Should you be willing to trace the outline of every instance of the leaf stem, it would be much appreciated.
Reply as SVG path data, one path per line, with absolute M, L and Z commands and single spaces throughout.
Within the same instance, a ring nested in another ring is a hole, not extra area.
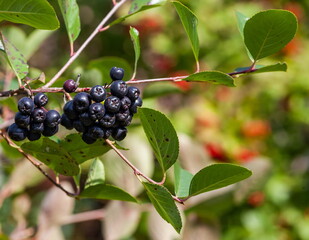
M 43 88 L 47 88 L 54 84 L 58 79 L 67 69 L 78 57 L 81 53 L 88 45 L 99 32 L 100 34 L 100 31 L 106 23 L 112 16 L 127 0 L 121 0 L 121 1 L 115 4 L 114 5 L 114 6 L 110 11 L 103 19 L 96 28 L 91 34 L 85 41 L 81 46 L 67 62 L 54 76 L 49 82 L 42 87 Z

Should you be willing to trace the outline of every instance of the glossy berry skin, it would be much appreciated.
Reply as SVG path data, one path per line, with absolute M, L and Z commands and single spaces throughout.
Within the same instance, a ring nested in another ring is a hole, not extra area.
M 62 114 L 60 122 L 60 124 L 66 128 L 66 129 L 71 130 L 73 129 L 73 120 L 69 119 L 67 115 L 66 114 Z
M 45 118 L 46 120 L 46 114 L 47 116 L 46 110 L 45 110 L 42 108 L 36 108 L 32 111 L 31 115 L 31 119 L 33 122 L 40 123 L 44 122 Z
M 74 97 L 73 102 L 73 107 L 75 110 L 76 111 L 80 113 L 87 111 L 91 103 L 91 99 L 89 94 L 84 92 L 80 92 Z
M 18 108 L 20 112 L 26 115 L 30 115 L 34 108 L 34 103 L 32 99 L 27 97 L 25 97 L 21 98 L 18 102 Z
M 105 110 L 112 113 L 115 113 L 119 111 L 121 105 L 120 100 L 118 97 L 114 96 L 111 96 L 107 98 L 106 99 L 104 103 Z
M 78 118 L 78 114 L 75 110 L 73 106 L 73 101 L 71 101 L 73 100 L 69 101 L 65 104 L 63 108 L 64 114 L 66 114 L 66 115 L 69 119 L 74 120 Z
M 90 127 L 87 132 L 89 135 L 91 137 L 95 139 L 103 138 L 104 136 L 104 131 L 100 126 L 96 125 L 95 125 L 91 127 Z
M 106 113 L 103 117 L 103 118 L 99 120 L 99 123 L 102 127 L 109 128 L 113 126 L 116 120 L 115 114 L 111 113 Z
M 56 127 L 50 127 L 46 126 L 44 127 L 44 131 L 42 132 L 43 136 L 48 137 L 55 135 L 58 131 L 59 129 L 58 125 L 54 126 Z
M 143 102 L 142 101 L 142 100 L 139 96 L 133 103 L 130 108 L 130 111 L 132 114 L 137 113 L 137 107 L 141 107 Z
M 36 94 L 34 98 L 34 102 L 37 107 L 41 107 L 45 106 L 48 102 L 48 97 L 43 93 L 40 93 Z
M 121 126 L 125 127 L 130 125 L 133 117 L 131 114 L 123 121 L 118 122 L 119 124 L 119 126 Z
M 103 105 L 100 103 L 94 103 L 89 106 L 89 110 L 88 110 L 90 118 L 93 120 L 99 120 L 104 116 L 105 112 L 105 110 L 104 105 Z
M 120 100 L 121 104 L 121 107 L 119 107 L 123 110 L 128 110 L 130 108 L 131 104 L 131 100 L 126 96 L 125 96 Z
M 104 87 L 100 85 L 95 85 L 97 86 L 92 87 L 90 91 L 90 95 L 91 97 L 94 101 L 99 103 L 100 102 L 104 101 L 106 99 L 106 95 L 107 95 L 106 91 Z
M 112 67 L 110 71 L 110 76 L 113 81 L 120 80 L 122 80 L 124 76 L 124 69 L 116 67 Z
M 82 139 L 85 143 L 90 144 L 94 144 L 92 143 L 96 142 L 96 139 L 92 138 L 88 133 L 83 133 L 82 135 Z
M 81 113 L 79 116 L 79 119 L 83 125 L 87 127 L 88 126 L 90 126 L 94 124 L 95 122 L 95 120 L 91 119 L 89 113 L 90 112 L 83 112 L 85 113 Z
M 60 123 L 61 119 L 61 117 L 59 113 L 55 110 L 51 110 L 46 113 L 46 120 L 45 118 L 44 124 L 49 127 L 52 128 L 56 126 Z
M 133 102 L 140 96 L 140 90 L 138 88 L 131 86 L 129 88 L 128 86 L 128 91 L 126 96 Z
M 39 133 L 28 132 L 27 136 L 28 140 L 32 141 L 39 140 L 41 136 L 41 134 Z
M 44 130 L 44 124 L 42 123 L 31 123 L 30 126 L 30 132 L 35 133 L 39 133 L 41 134 Z
M 24 140 L 27 136 L 28 129 L 27 131 L 27 129 L 18 127 L 18 125 L 14 123 L 12 125 L 11 124 L 7 130 L 8 135 L 12 140 L 16 141 L 20 141 Z
M 65 81 L 63 85 L 63 89 L 68 93 L 70 93 L 75 92 L 78 86 L 76 82 L 72 79 L 69 79 Z
M 107 139 L 111 136 L 113 129 L 112 128 L 105 128 L 104 131 L 104 137 L 102 138 Z
M 19 126 L 17 127 L 26 128 L 29 126 L 30 122 L 30 117 L 29 115 L 25 115 L 19 112 L 17 114 L 16 112 L 15 119 L 15 123 Z
M 115 128 L 112 132 L 112 136 L 116 141 L 120 141 L 124 139 L 126 137 L 127 133 L 127 129 L 124 127 L 117 127 L 119 128 Z
M 87 129 L 86 126 L 84 126 L 80 120 L 74 120 L 73 123 L 73 127 L 74 127 L 76 131 L 81 132 L 86 132 Z
M 124 111 L 120 111 L 117 113 L 116 114 L 116 120 L 119 121 L 125 121 L 128 117 L 130 115 L 130 111 L 128 110 Z
M 121 98 L 125 96 L 127 94 L 128 90 L 127 86 L 125 82 L 121 80 L 119 80 L 112 82 L 112 84 L 110 86 L 110 90 L 112 95 Z

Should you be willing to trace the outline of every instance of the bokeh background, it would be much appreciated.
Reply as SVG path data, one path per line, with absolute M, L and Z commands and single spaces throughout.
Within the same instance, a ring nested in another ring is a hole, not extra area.
M 61 193 L 17 152 L 0 139 L 0 239 L 34 239 L 34 234 L 39 239 L 111 239 L 157 239 L 257 240 L 309 240 L 309 234 L 309 93 L 309 18 L 309 1 L 265 0 L 261 1 L 219 0 L 182 0 L 199 18 L 200 60 L 201 70 L 218 70 L 228 73 L 239 67 L 249 66 L 250 62 L 237 27 L 236 10 L 250 17 L 259 11 L 273 8 L 290 10 L 298 17 L 299 28 L 294 40 L 276 55 L 261 60 L 259 64 L 271 64 L 280 61 L 288 63 L 288 71 L 247 75 L 236 79 L 237 88 L 202 83 L 155 83 L 138 85 L 143 91 L 144 105 L 161 111 L 169 117 L 177 131 L 181 146 L 179 159 L 182 166 L 193 174 L 212 162 L 225 162 L 243 165 L 253 170 L 253 177 L 238 184 L 188 199 L 184 206 L 180 206 L 184 221 L 184 228 L 180 236 L 158 216 L 147 200 L 142 188 L 130 169 L 112 152 L 101 157 L 105 167 L 107 181 L 117 185 L 143 200 L 146 204 L 136 205 L 114 201 L 88 200 L 74 200 Z M 130 79 L 134 62 L 134 51 L 128 31 L 131 25 L 139 30 L 142 54 L 138 64 L 137 79 L 146 79 L 190 74 L 195 71 L 195 63 L 189 42 L 174 8 L 169 3 L 164 6 L 140 13 L 120 24 L 116 25 L 99 35 L 58 81 L 55 86 L 61 86 L 65 80 L 82 74 L 81 87 L 107 83 L 111 80 L 106 74 L 112 65 L 122 67 L 126 70 L 125 78 Z M 57 10 L 62 26 L 58 31 L 37 31 L 39 37 L 33 38 L 33 28 L 6 23 L 1 25 L 1 31 L 23 52 L 27 52 L 33 78 L 44 72 L 48 81 L 69 58 L 69 46 L 67 36 L 56 0 L 49 1 Z M 122 145 L 130 149 L 125 152 L 126 156 L 148 175 L 158 180 L 162 177 L 137 118 Z M 76 50 L 112 7 L 111 0 L 79 0 L 81 23 L 81 33 L 75 44 Z M 0 99 L 1 113 L 0 124 L 15 116 L 17 98 Z M 13 76 L 7 80 L 8 68 L 0 55 L 0 90 L 18 88 Z M 47 107 L 60 110 L 62 104 L 62 94 L 48 94 L 51 101 Z M 173 173 L 170 169 L 166 186 L 173 192 Z M 83 166 L 82 182 L 86 177 L 89 165 L 88 161 Z M 117 17 L 125 15 L 129 5 L 117 12 Z M 62 138 L 68 133 L 63 128 L 55 138 Z M 69 179 L 61 178 L 67 188 L 71 187 Z

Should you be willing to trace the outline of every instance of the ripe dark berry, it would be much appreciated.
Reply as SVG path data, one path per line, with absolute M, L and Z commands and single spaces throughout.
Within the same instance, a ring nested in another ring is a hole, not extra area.
M 115 128 L 112 132 L 112 136 L 116 141 L 120 141 L 124 139 L 126 137 L 127 133 L 127 129 L 124 127 L 118 127 L 120 128 Z
M 130 115 L 130 111 L 128 110 L 124 111 L 120 111 L 117 113 L 116 114 L 116 120 L 119 121 L 125 121 L 128 117 Z
M 97 86 L 92 87 L 90 91 L 90 95 L 92 99 L 96 102 L 101 102 L 105 100 L 107 93 L 106 95 L 106 91 L 104 87 L 100 85 L 95 85 Z
M 96 139 L 92 138 L 88 133 L 83 133 L 82 135 L 82 139 L 85 143 L 90 144 L 94 144 L 92 143 L 96 142 Z
M 44 122 L 45 125 L 52 128 L 53 127 L 57 126 L 60 122 L 61 118 L 60 114 L 55 110 L 51 110 L 46 113 L 46 118 Z
M 20 112 L 18 112 L 15 116 L 15 122 L 19 127 L 23 128 L 27 128 L 29 126 L 30 122 L 30 117 L 29 115 L 25 115 Z
M 120 100 L 121 104 L 121 109 L 124 110 L 128 110 L 130 108 L 131 104 L 131 100 L 127 97 L 126 96 L 124 97 Z
M 80 113 L 83 112 L 87 111 L 91 103 L 91 99 L 89 94 L 84 92 L 80 92 L 74 97 L 73 102 L 73 106 L 76 111 Z
M 42 133 L 44 130 L 44 124 L 42 123 L 31 123 L 30 126 L 30 132 L 35 133 Z
M 46 105 L 48 102 L 48 97 L 43 93 L 40 93 L 36 94 L 34 98 L 34 102 L 37 107 L 41 107 Z
M 103 117 L 103 118 L 99 120 L 99 123 L 102 127 L 109 128 L 113 126 L 116 120 L 115 114 L 111 113 L 106 113 Z
M 128 88 L 127 97 L 131 99 L 130 100 L 134 102 L 140 95 L 140 90 L 138 88 L 131 86 L 129 87 Z
M 69 119 L 67 115 L 66 114 L 62 114 L 60 124 L 66 128 L 66 129 L 71 130 L 73 129 L 73 120 Z
M 58 125 L 54 126 L 56 127 L 50 127 L 46 126 L 44 127 L 44 131 L 42 132 L 43 136 L 48 137 L 55 135 L 58 131 L 59 129 Z
M 31 119 L 33 122 L 40 123 L 44 122 L 44 121 L 46 118 L 46 114 L 47 114 L 46 110 L 45 110 L 42 108 L 36 108 L 32 111 L 31 115 Z
M 104 136 L 104 131 L 100 126 L 96 125 L 95 125 L 91 127 L 90 127 L 87 132 L 89 135 L 91 137 L 95 139 L 103 138 Z
M 21 141 L 25 139 L 27 135 L 28 130 L 27 129 L 18 127 L 18 125 L 14 123 L 11 125 L 10 125 L 7 131 L 8 135 L 12 140 L 17 141 Z
M 96 121 L 91 118 L 90 117 L 89 112 L 83 112 L 85 113 L 81 113 L 79 116 L 79 119 L 84 126 L 90 126 L 94 124 L 95 122 Z
M 102 138 L 107 139 L 111 136 L 113 129 L 112 128 L 105 128 L 104 131 L 104 137 Z
M 107 98 L 106 99 L 104 103 L 104 108 L 105 106 L 106 111 L 113 113 L 115 113 L 119 111 L 121 103 L 120 104 L 120 99 L 118 97 L 114 96 L 111 96 Z
M 121 80 L 117 80 L 119 81 L 114 81 L 110 86 L 110 88 L 111 94 L 120 98 L 124 97 L 127 94 L 128 90 L 127 86 L 125 82 Z
M 112 67 L 110 71 L 110 76 L 113 81 L 118 80 L 122 80 L 124 76 L 124 69 L 116 67 Z
M 28 140 L 33 141 L 40 139 L 41 135 L 40 133 L 28 132 L 27 136 Z
M 21 98 L 18 102 L 18 108 L 20 112 L 26 115 L 30 115 L 34 108 L 34 103 L 32 99 L 27 97 L 25 97 Z
M 84 126 L 80 120 L 74 120 L 73 123 L 73 127 L 77 130 L 75 131 L 81 132 L 85 132 L 87 130 L 86 126 Z
M 139 96 L 133 103 L 130 108 L 130 111 L 132 114 L 137 113 L 137 107 L 141 107 L 142 105 L 142 100 Z
M 63 108 L 64 114 L 66 114 L 66 115 L 69 119 L 74 120 L 78 118 L 78 114 L 73 107 L 73 101 L 71 101 L 73 100 L 69 101 L 65 104 Z
M 66 80 L 63 85 L 63 89 L 68 93 L 70 93 L 75 92 L 78 86 L 76 82 L 72 79 L 68 79 L 70 80 Z
M 119 126 L 121 126 L 125 127 L 130 125 L 133 117 L 131 114 L 123 121 L 119 121 L 118 124 L 119 122 Z
M 99 120 L 103 117 L 105 113 L 105 109 L 103 105 L 100 103 L 94 103 L 89 106 L 89 110 L 88 110 L 90 118 L 94 120 Z

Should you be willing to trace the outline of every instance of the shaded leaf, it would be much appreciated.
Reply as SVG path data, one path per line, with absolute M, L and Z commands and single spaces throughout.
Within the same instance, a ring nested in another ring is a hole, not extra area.
M 143 184 L 149 197 L 155 208 L 162 218 L 172 225 L 179 234 L 182 227 L 182 223 L 179 211 L 172 197 L 172 196 L 166 188 L 162 186 L 153 184 L 147 182 L 143 182 Z
M 105 174 L 103 162 L 96 158 L 93 160 L 89 170 L 87 179 L 85 184 L 85 188 L 99 184 L 104 184 L 105 182 Z
M 244 30 L 244 40 L 246 45 L 248 49 L 255 61 L 278 52 L 280 50 L 288 43 L 292 40 L 296 32 L 297 28 L 297 20 L 294 14 L 288 11 L 284 10 L 266 10 L 258 13 L 248 20 L 245 25 Z
M 278 63 L 276 64 L 265 66 L 258 67 L 258 69 L 252 73 L 260 73 L 267 72 L 282 71 L 286 72 L 287 70 L 287 64 L 285 63 Z
M 48 138 L 42 138 L 39 140 L 22 144 L 21 147 L 25 152 L 32 155 L 39 160 L 45 164 L 56 172 L 63 175 L 69 176 L 73 176 L 79 174 L 79 168 L 78 164 L 74 158 L 59 144 L 53 141 Z
M 22 79 L 26 76 L 27 76 L 29 69 L 29 67 L 22 53 L 11 43 L 1 34 L 0 33 L 1 40 L 3 44 L 5 51 L 7 59 L 11 67 L 15 73 L 18 79 Z
M 177 197 L 183 198 L 189 196 L 189 194 L 190 184 L 193 177 L 193 174 L 192 174 L 181 167 L 179 163 L 177 161 L 174 165 L 175 186 L 175 192 Z
M 194 13 L 191 10 L 181 3 L 177 1 L 172 2 L 181 20 L 183 26 L 189 38 L 192 48 L 195 59 L 198 61 L 199 51 L 199 41 L 197 29 L 198 20 Z
M 249 18 L 241 13 L 237 11 L 236 13 L 238 29 L 242 37 L 243 40 L 244 38 L 244 27 L 246 23 Z M 249 57 L 251 61 L 254 61 L 252 56 L 251 55 L 249 51 L 246 46 L 246 50 L 247 54 Z
M 59 22 L 56 15 L 54 10 L 50 4 L 45 0 L 12 0 L 8 1 L 0 1 L 0 19 L 6 20 L 11 22 L 24 24 L 29 25 L 35 28 L 43 29 L 52 30 L 59 28 Z
M 231 87 L 235 87 L 234 80 L 231 76 L 222 72 L 216 71 L 202 71 L 204 72 L 200 72 L 189 75 L 187 78 L 183 79 L 183 81 L 187 81 L 210 82 L 214 84 L 219 84 Z
M 98 185 L 91 186 L 83 190 L 81 194 L 78 196 L 81 198 L 91 198 L 100 199 L 113 200 L 117 200 L 133 202 L 137 202 L 137 200 L 132 196 L 128 193 L 121 189 L 115 186 L 107 184 L 96 184 Z
M 143 128 L 148 139 L 153 149 L 155 155 L 164 172 L 173 165 L 177 159 L 179 152 L 179 142 L 177 134 L 173 126 L 170 121 L 165 115 L 158 111 L 152 109 L 146 108 L 139 108 L 138 112 Z
M 137 68 L 137 63 L 139 59 L 140 55 L 140 47 L 139 34 L 138 30 L 132 27 L 130 27 L 130 33 L 131 39 L 133 43 L 135 55 L 135 59 L 134 70 L 133 74 L 132 79 L 134 79 L 136 74 Z
M 231 164 L 215 164 L 208 166 L 196 173 L 192 179 L 190 187 L 190 194 L 191 196 L 217 189 L 233 184 L 247 178 L 251 176 L 252 172 L 246 168 Z

